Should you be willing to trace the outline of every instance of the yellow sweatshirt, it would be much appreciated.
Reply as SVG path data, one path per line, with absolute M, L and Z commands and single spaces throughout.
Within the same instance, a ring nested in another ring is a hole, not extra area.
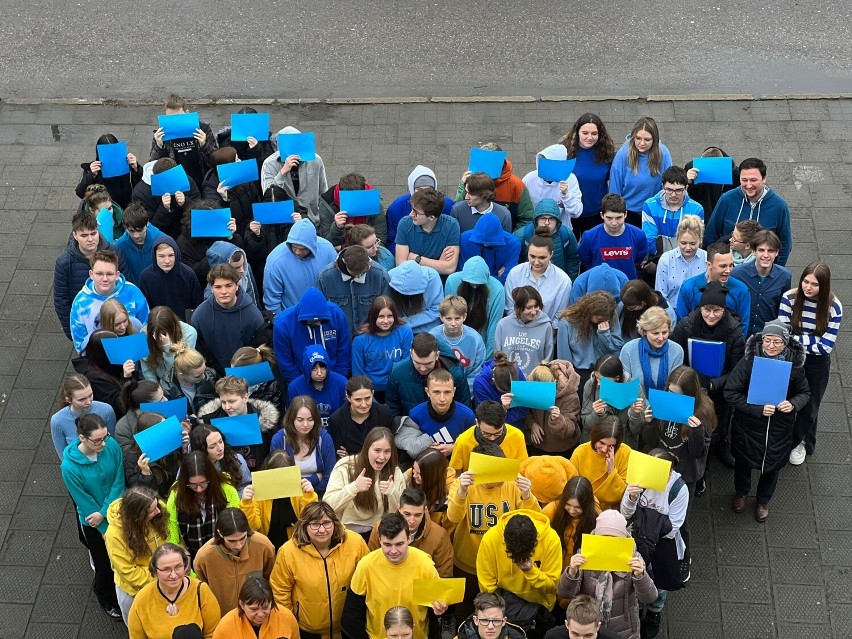
M 468 469 L 471 451 L 478 445 L 475 436 L 476 424 L 459 435 L 454 446 L 449 465 L 459 475 Z M 504 439 L 500 446 L 507 458 L 523 460 L 528 457 L 523 432 L 511 425 L 505 424 L 506 431 Z
M 596 452 L 588 441 L 576 448 L 570 460 L 580 475 L 587 478 L 592 484 L 594 493 L 600 504 L 602 510 L 614 509 L 618 511 L 626 486 L 626 479 L 627 469 L 631 448 L 625 444 L 621 444 L 616 453 L 614 459 L 615 471 L 608 474 L 605 458 Z
M 134 596 L 146 585 L 154 580 L 148 568 L 151 557 L 155 549 L 167 541 L 167 535 L 159 536 L 154 532 L 150 530 L 147 538 L 148 552 L 139 557 L 135 557 L 124 539 L 123 523 L 120 515 L 121 497 L 110 504 L 107 511 L 107 519 L 109 526 L 104 536 L 105 543 L 114 574 L 114 581 L 117 587 L 129 595 Z M 159 507 L 164 516 L 166 512 L 166 504 L 159 500 Z
M 428 632 L 427 607 L 416 605 L 412 600 L 413 595 L 412 586 L 414 579 L 439 578 L 438 573 L 430 556 L 415 548 L 409 547 L 407 559 L 398 565 L 391 564 L 385 557 L 381 549 L 370 552 L 358 564 L 350 584 L 350 590 L 357 595 L 366 596 L 367 616 L 367 633 L 371 639 L 384 639 L 386 635 L 383 623 L 385 612 L 395 606 L 404 606 L 411 611 L 415 622 L 414 635 L 415 639 L 426 639 Z
M 268 536 L 274 500 L 257 500 L 243 498 L 240 502 L 240 508 L 247 517 L 250 527 L 254 530 Z M 300 496 L 291 498 L 291 504 L 294 512 L 297 518 L 301 517 L 302 510 L 310 503 L 317 501 L 318 497 L 316 491 L 311 491 Z M 287 532 L 288 540 L 292 535 L 292 525 Z
M 493 488 L 487 488 L 481 484 L 470 486 L 466 499 L 458 495 L 459 483 L 457 479 L 450 488 L 447 516 L 449 520 L 457 525 L 453 536 L 454 562 L 458 568 L 470 574 L 476 574 L 476 559 L 481 539 L 487 530 L 497 525 L 500 516 L 507 512 L 520 509 L 540 510 L 540 505 L 531 493 L 529 499 L 523 501 L 520 491 L 514 482 L 504 482 Z
M 548 518 L 540 512 L 529 510 L 519 510 L 503 514 L 497 525 L 486 532 L 482 539 L 476 562 L 477 575 L 481 592 L 493 592 L 498 588 L 502 588 L 531 603 L 539 604 L 550 610 L 554 606 L 556 599 L 556 587 L 561 573 L 562 555 L 560 540 L 556 532 L 551 528 Z M 525 573 L 507 556 L 504 540 L 504 531 L 508 521 L 521 514 L 530 518 L 534 523 L 538 536 L 532 558 L 533 566 Z
M 202 629 L 204 639 L 211 639 L 221 617 L 218 603 L 208 585 L 190 577 L 189 585 L 175 602 L 178 607 L 178 614 L 172 617 L 165 611 L 169 603 L 159 592 L 156 581 L 150 583 L 140 590 L 135 598 L 129 614 L 128 625 L 130 639 L 172 639 L 174 629 L 179 626 L 193 623 Z
M 299 628 L 295 618 L 289 610 L 280 607 L 271 609 L 270 614 L 261 626 L 258 634 L 256 634 L 251 624 L 244 615 L 240 615 L 238 610 L 232 610 L 223 616 L 213 635 L 213 639 L 299 639 L 300 635 Z

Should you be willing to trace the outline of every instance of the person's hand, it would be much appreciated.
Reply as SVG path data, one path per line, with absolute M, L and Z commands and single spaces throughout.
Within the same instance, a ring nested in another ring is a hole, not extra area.
M 250 501 L 253 500 L 254 493 L 253 484 L 249 484 L 249 485 L 245 487 L 243 492 L 242 499 Z
M 462 174 L 461 178 L 461 182 L 465 184 L 466 184 L 467 180 L 472 174 L 472 172 L 468 170 L 467 170 Z
M 306 494 L 314 492 L 314 488 L 311 482 L 306 478 L 302 478 L 300 485 L 302 492 Z
M 643 399 L 639 398 L 630 406 L 629 410 L 635 415 L 643 415 L 645 406 Z
M 521 494 L 522 500 L 526 500 L 530 499 L 531 495 L 531 482 L 528 478 L 524 476 L 519 474 L 516 479 L 516 484 Z
M 296 211 L 294 211 L 294 212 L 291 216 L 293 223 L 295 223 L 299 221 L 303 218 L 300 212 Z
M 237 230 L 235 218 L 231 218 L 230 217 L 227 225 L 227 228 L 231 231 L 232 237 L 236 230 Z
M 634 577 L 639 578 L 644 574 L 645 570 L 645 563 L 641 556 L 634 556 L 628 563 L 628 564 L 632 570 Z
M 524 572 L 527 572 L 532 569 L 533 565 L 532 559 L 529 558 L 524 561 L 520 562 L 513 562 L 516 566 Z
M 288 173 L 295 167 L 299 166 L 299 159 L 298 155 L 289 155 L 286 159 L 282 168 L 280 172 L 283 175 Z
M 596 415 L 600 416 L 604 416 L 606 412 L 607 406 L 606 402 L 602 400 L 598 399 L 593 402 L 592 408 Z
M 259 222 L 253 221 L 249 223 L 249 228 L 252 233 L 259 237 L 261 234 L 261 230 L 262 226 Z
M 600 331 L 609 331 L 610 329 L 610 324 L 608 321 L 604 321 L 597 324 L 597 330 Z
M 448 606 L 446 603 L 440 600 L 437 600 L 432 602 L 431 606 L 435 615 L 440 617 L 447 612 Z
M 699 169 L 693 167 L 687 171 L 687 176 L 688 180 L 690 183 L 694 182 L 699 173 Z
M 164 193 L 161 197 L 161 201 L 164 208 L 166 209 L 170 209 L 171 205 L 172 199 L 171 195 L 168 193 Z
M 644 489 L 640 486 L 635 484 L 628 484 L 626 489 L 632 502 L 636 502 Z
M 224 180 L 218 183 L 217 192 L 223 201 L 228 202 L 229 198 L 228 194 L 229 188 L 225 183 Z
M 576 553 L 570 558 L 568 570 L 569 576 L 576 577 L 579 572 L 581 568 L 586 562 L 585 558 L 581 553 Z
M 338 458 L 342 458 L 348 456 L 349 454 L 345 447 L 341 446 L 341 447 L 337 449 L 336 453 L 338 457 Z
M 793 405 L 789 401 L 785 400 L 777 406 L 777 410 L 782 413 L 791 413 L 794 409 Z
M 186 202 L 186 198 L 184 193 L 180 191 L 176 191 L 175 196 L 175 200 L 177 204 L 180 208 L 184 206 Z
M 366 477 L 366 469 L 362 469 L 361 473 L 358 476 L 352 483 L 353 483 L 358 493 L 365 492 L 371 488 L 373 483 L 373 479 L 369 477 Z
M 201 128 L 196 128 L 193 134 L 193 138 L 197 141 L 200 146 L 204 146 L 207 140 L 206 134 Z
M 559 190 L 561 195 L 563 196 L 567 195 L 568 191 L 569 185 L 567 181 L 560 181 L 559 184 Z
M 455 259 L 457 255 L 457 251 L 456 247 L 451 247 L 449 246 L 444 248 L 439 259 L 439 260 L 444 261 L 451 261 Z
M 142 453 L 137 461 L 137 465 L 139 469 L 144 476 L 151 476 L 152 474 L 149 466 L 150 460 L 146 454 Z
M 544 437 L 544 431 L 542 427 L 535 423 L 531 426 L 530 439 L 533 444 L 537 446 L 543 441 Z
M 128 360 L 122 365 L 123 373 L 123 378 L 130 378 L 134 373 L 136 369 L 135 364 L 133 360 Z
M 763 416 L 767 416 L 768 417 L 774 415 L 775 411 L 776 411 L 776 407 L 772 405 L 765 405 L 763 408 Z
M 105 518 L 102 514 L 98 512 L 94 512 L 85 518 L 85 520 L 89 526 L 93 527 L 97 527 L 99 524 L 103 522 Z
M 561 416 L 561 411 L 558 406 L 553 405 L 550 409 L 550 418 L 556 420 L 554 419 L 559 419 Z
M 182 434 L 182 447 L 185 452 L 190 452 L 190 435 L 188 431 L 184 431 Z
M 502 406 L 503 404 L 504 409 L 508 410 L 510 406 L 513 399 L 513 393 L 505 393 L 501 395 L 500 399 Z
M 653 413 L 652 408 L 649 403 L 645 408 L 644 414 L 644 418 L 646 422 L 650 423 L 653 419 Z
M 334 215 L 334 222 L 337 227 L 341 229 L 345 227 L 347 220 L 347 213 L 344 211 L 340 211 Z
M 693 415 L 688 418 L 688 423 L 689 427 L 693 428 L 697 428 L 701 426 L 701 422 L 697 417 Z
M 390 476 L 387 480 L 379 481 L 380 494 L 384 495 L 388 494 L 393 488 L 393 476 Z
M 163 142 L 164 135 L 164 131 L 162 127 L 157 129 L 154 133 L 154 139 L 157 147 L 161 149 L 164 148 L 164 140 Z
M 474 484 L 474 475 L 471 471 L 467 471 L 462 473 L 459 477 L 459 495 L 462 497 L 466 497 L 468 489 Z
M 506 269 L 506 267 L 505 266 L 501 266 L 498 270 L 497 275 L 498 278 L 502 276 Z
M 247 136 L 247 140 L 248 146 L 251 149 L 255 148 L 258 144 L 258 140 L 255 138 L 251 136 Z
M 127 153 L 126 159 L 128 164 L 133 170 L 137 170 L 138 166 L 138 161 L 136 157 L 133 153 Z
M 610 474 L 615 471 L 614 460 L 614 447 L 608 447 L 607 452 L 605 457 L 607 470 L 607 473 Z
M 101 170 L 103 164 L 99 161 L 93 161 L 89 166 L 90 170 L 93 175 L 97 175 Z
M 444 455 L 448 457 L 451 455 L 455 444 L 437 443 L 432 443 L 431 447 L 438 450 Z

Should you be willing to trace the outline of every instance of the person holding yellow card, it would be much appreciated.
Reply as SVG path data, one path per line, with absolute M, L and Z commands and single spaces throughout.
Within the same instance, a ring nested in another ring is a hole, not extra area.
M 626 474 L 631 448 L 624 442 L 624 429 L 617 416 L 607 415 L 599 420 L 590 433 L 590 441 L 577 447 L 570 460 L 580 475 L 591 480 L 595 495 L 599 502 L 602 510 L 618 508 L 626 486 Z
M 469 469 L 470 459 L 470 454 L 476 445 L 488 441 L 496 443 L 505 453 L 504 457 L 521 460 L 528 458 L 523 432 L 517 428 L 505 422 L 507 413 L 503 403 L 491 400 L 486 400 L 479 403 L 475 411 L 476 424 L 465 431 L 456 439 L 450 461 L 450 466 L 459 475 Z
M 599 515 L 592 535 L 584 535 L 583 546 L 571 559 L 568 567 L 563 573 L 557 586 L 558 597 L 572 598 L 582 593 L 594 598 L 601 613 L 601 627 L 618 634 L 621 639 L 640 639 L 639 602 L 650 604 L 658 598 L 657 588 L 645 569 L 645 562 L 635 548 L 630 558 L 629 547 L 634 545 L 627 530 L 627 523 L 620 511 L 606 510 Z M 627 560 L 624 564 L 625 571 L 597 570 L 584 569 L 588 559 L 590 566 L 599 559 L 610 562 L 621 554 L 620 546 L 628 544 Z M 583 554 L 584 550 L 589 553 L 588 558 Z

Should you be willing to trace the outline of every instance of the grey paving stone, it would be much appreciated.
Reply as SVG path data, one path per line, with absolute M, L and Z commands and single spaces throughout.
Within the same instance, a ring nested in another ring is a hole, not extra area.
M 54 269 L 56 260 L 62 249 L 56 246 L 27 246 L 26 251 L 20 256 L 17 267 L 51 272 L 44 276 L 52 283 L 53 279 L 52 273 Z M 66 244 L 70 233 L 70 222 L 66 234 Z
M 831 639 L 838 636 L 832 633 L 832 629 L 830 625 L 802 624 L 786 624 L 779 624 L 778 631 L 778 639 L 799 639 L 806 637 L 809 639 Z
M 0 566 L 27 566 L 42 567 L 46 566 L 50 555 L 55 533 L 44 531 L 28 531 L 12 530 L 7 533 L 0 555 Z
M 848 632 L 852 625 L 852 605 L 840 604 L 830 604 L 830 610 L 831 624 L 834 631 L 834 637 L 839 638 L 848 636 Z
M 44 623 L 79 623 L 82 619 L 86 609 L 82 602 L 86 602 L 91 586 L 57 585 L 49 585 L 43 584 L 40 590 L 32 612 L 32 621 Z
M 76 548 L 63 548 L 55 546 L 41 582 L 47 584 L 64 585 L 75 584 L 88 586 L 92 584 L 93 573 L 90 567 L 88 551 L 79 542 Z
M 12 257 L 16 258 L 21 255 L 27 240 L 27 234 L 0 233 L 0 256 L 5 258 Z
M 698 622 L 716 623 L 720 622 L 720 608 L 718 588 L 713 586 L 697 587 L 690 581 L 688 587 L 673 594 L 666 603 L 667 616 L 676 619 L 687 619 Z
M 121 620 L 115 620 L 106 616 L 92 595 L 85 609 L 85 614 L 80 624 L 80 632 L 88 638 L 95 639 L 127 639 L 127 631 Z
M 0 602 L 5 603 L 33 604 L 35 602 L 43 570 L 29 566 L 4 566 L 0 572 Z
M 852 531 L 825 531 L 820 534 L 820 548 L 822 555 L 822 564 L 830 566 L 837 565 L 852 566 Z
M 46 276 L 44 272 L 39 270 L 22 270 L 20 269 L 16 270 L 7 290 L 7 293 L 29 295 L 46 295 L 50 292 L 53 283 L 51 278 Z
M 26 353 L 26 359 L 51 360 L 57 360 L 65 362 L 75 353 L 71 341 L 64 334 L 58 333 L 43 333 L 34 338 Z
M 827 598 L 823 587 L 775 585 L 773 589 L 777 617 L 779 621 L 793 623 L 800 622 L 822 624 L 829 622 Z
M 816 525 L 813 519 L 808 517 L 802 518 L 795 518 L 780 516 L 775 513 L 764 524 L 767 543 L 769 547 L 812 549 L 818 548 L 818 538 Z
M 10 524 L 10 529 L 40 530 L 54 531 L 58 529 L 63 517 L 64 509 L 68 499 L 63 497 L 43 497 L 37 500 L 31 499 L 19 500 L 18 506 Z
M 833 566 L 826 569 L 825 574 L 825 582 L 827 590 L 829 602 L 836 603 L 843 603 L 848 604 L 852 603 L 852 567 L 840 566 Z
M 15 347 L 26 348 L 31 340 L 36 327 L 35 323 L 31 321 L 0 321 L 0 348 L 5 350 L 11 347 Z M 20 357 L 23 358 L 23 353 Z
M 747 566 L 768 566 L 765 538 L 762 534 L 734 530 L 725 532 L 723 539 L 717 539 L 717 560 L 720 565 Z
M 771 583 L 782 584 L 801 584 L 819 586 L 823 585 L 823 568 L 820 564 L 820 554 L 818 550 L 805 549 L 769 548 Z
M 852 443 L 850 443 L 850 434 L 848 433 L 821 433 L 817 441 L 817 448 L 815 454 L 808 457 L 807 463 L 812 464 L 828 463 L 831 464 L 849 464 L 852 460 Z
M 83 547 L 78 536 L 78 518 L 75 512 L 66 510 L 63 514 L 61 523 L 57 532 L 54 544 L 54 549 L 77 549 Z M 67 506 L 72 506 L 70 496 L 67 501 Z
M 852 466 L 848 465 L 814 464 L 808 464 L 808 471 L 812 495 L 832 495 L 848 497 L 852 496 Z
M 756 568 L 737 566 L 720 566 L 718 570 L 719 578 L 719 586 L 722 602 L 731 602 L 766 603 L 771 602 L 769 572 L 768 568 Z
M 725 639 L 774 639 L 776 635 L 776 623 L 771 605 L 766 604 L 722 603 L 722 616 Z
M 0 450 L 0 467 L 4 468 L 4 479 L 21 479 L 27 472 L 33 458 L 34 452 L 30 450 Z
M 46 296 L 32 295 L 18 295 L 8 294 L 4 296 L 2 308 L 0 308 L 0 319 L 5 320 L 31 320 L 40 316 L 47 298 Z
M 18 417 L 31 418 L 42 417 L 47 418 L 52 412 L 54 408 L 54 401 L 57 394 L 56 389 L 42 389 L 14 388 L 10 395 L 3 415 L 8 419 Z
M 46 246 L 57 247 L 57 249 L 64 248 L 68 242 L 69 232 L 69 225 L 65 222 L 60 223 L 42 223 L 33 226 L 28 237 L 27 244 L 30 246 Z M 69 195 L 69 201 L 74 202 Z
M 52 304 L 48 303 L 46 307 L 42 312 L 41 318 L 38 323 L 36 330 L 39 334 L 52 333 L 63 333 L 63 330 Z
M 77 639 L 79 628 L 77 625 L 67 624 L 51 624 L 37 623 L 33 622 L 28 625 L 24 639 Z
M 3 619 L 2 630 L 4 639 L 23 639 L 27 630 L 27 626 L 33 606 L 25 604 L 0 604 L 0 619 Z
M 17 375 L 26 352 L 26 350 L 21 348 L 0 348 L 0 374 L 5 375 Z
M 823 402 L 820 407 L 818 425 L 818 437 L 823 432 L 828 432 L 849 433 L 849 419 L 845 405 L 841 403 L 827 403 Z M 830 398 L 833 400 L 843 398 Z
M 23 495 L 36 496 L 63 496 L 67 495 L 67 490 L 63 482 L 57 465 L 53 464 L 33 464 L 27 476 L 26 482 L 23 491 Z
M 0 513 L 11 515 L 14 513 L 23 487 L 23 482 L 5 482 L 0 482 Z
M 44 360 L 25 360 L 22 365 L 18 373 L 16 387 L 19 388 L 51 390 L 55 393 L 60 386 L 65 370 L 54 361 Z
M 800 466 L 798 467 L 789 467 L 784 469 L 784 477 L 779 480 L 777 488 L 770 505 L 771 512 L 786 517 L 790 514 L 797 514 L 797 519 L 804 515 L 812 515 L 813 511 L 806 470 Z

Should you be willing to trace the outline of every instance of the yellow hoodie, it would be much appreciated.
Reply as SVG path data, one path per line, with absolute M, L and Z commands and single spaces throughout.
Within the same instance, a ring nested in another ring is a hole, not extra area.
M 242 498 L 240 502 L 240 508 L 246 516 L 250 526 L 254 531 L 258 531 L 265 535 L 269 534 L 270 525 L 274 500 L 255 500 Z M 300 496 L 290 498 L 291 504 L 296 517 L 300 518 L 302 512 L 307 505 L 318 500 L 317 492 L 311 491 Z M 287 539 L 291 538 L 293 529 L 293 525 L 287 529 Z
M 592 449 L 590 441 L 578 446 L 573 453 L 570 461 L 575 467 L 579 475 L 587 478 L 592 484 L 593 490 L 602 510 L 619 509 L 626 486 L 627 467 L 631 449 L 627 444 L 621 444 L 614 456 L 615 471 L 608 474 L 605 458 Z
M 107 511 L 108 528 L 104 538 L 106 547 L 114 573 L 114 581 L 117 587 L 130 596 L 134 596 L 146 585 L 154 580 L 149 571 L 149 563 L 154 550 L 168 540 L 165 536 L 158 536 L 151 530 L 147 540 L 149 552 L 139 557 L 134 557 L 124 538 L 123 523 L 120 515 L 121 497 L 110 504 Z M 159 507 L 163 516 L 167 516 L 166 504 L 159 500 Z
M 475 436 L 476 424 L 459 435 L 455 442 L 449 465 L 459 475 L 468 469 L 471 451 L 478 445 Z M 505 454 L 506 458 L 523 460 L 528 458 L 523 432 L 510 424 L 505 424 L 506 431 L 504 439 L 500 446 Z
M 476 574 L 476 559 L 481 539 L 487 530 L 497 525 L 499 517 L 504 513 L 522 508 L 537 511 L 541 508 L 532 493 L 529 499 L 523 500 L 519 489 L 514 482 L 504 482 L 493 488 L 488 488 L 482 484 L 477 484 L 470 487 L 465 499 L 458 495 L 459 483 L 457 479 L 450 488 L 447 513 L 448 520 L 457 525 L 453 536 L 454 562 L 457 567 L 470 574 Z
M 476 567 L 480 590 L 484 592 L 493 592 L 498 588 L 502 588 L 531 603 L 539 604 L 550 610 L 556 603 L 556 588 L 562 568 L 562 552 L 558 534 L 551 528 L 548 518 L 540 512 L 532 510 L 520 510 L 506 513 L 501 516 L 497 525 L 486 532 L 482 539 L 476 562 Z M 525 573 L 507 556 L 504 540 L 504 532 L 507 522 L 521 513 L 532 520 L 539 536 L 532 557 L 533 567 Z

